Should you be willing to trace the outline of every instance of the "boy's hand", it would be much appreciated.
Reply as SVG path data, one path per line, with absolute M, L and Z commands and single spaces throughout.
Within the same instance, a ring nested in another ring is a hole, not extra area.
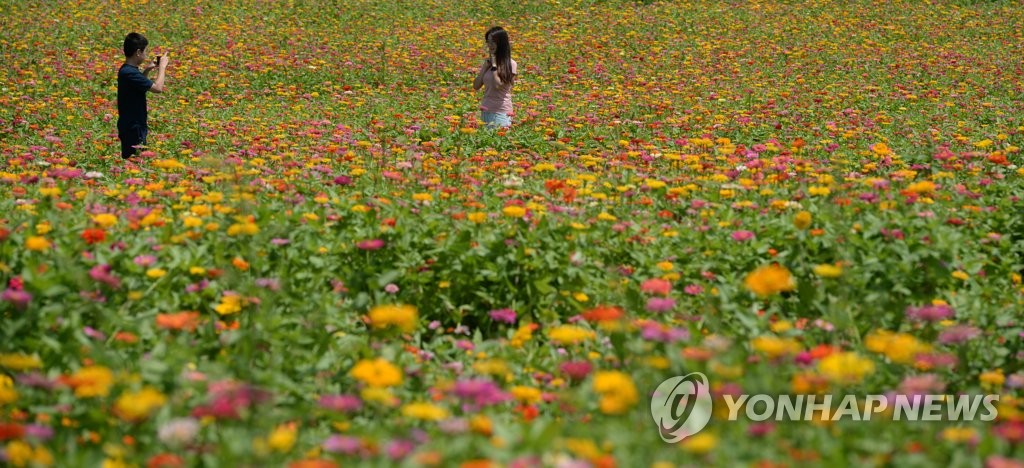
M 160 57 L 159 67 L 161 70 L 165 70 L 169 62 L 169 53 L 165 53 Z

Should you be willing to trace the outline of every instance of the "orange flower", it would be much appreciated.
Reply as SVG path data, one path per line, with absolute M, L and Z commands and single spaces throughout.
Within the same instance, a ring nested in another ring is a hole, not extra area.
M 747 275 L 744 282 L 747 288 L 758 295 L 763 297 L 787 291 L 792 291 L 795 286 L 792 276 L 786 268 L 776 264 L 760 267 Z
M 193 331 L 199 326 L 200 313 L 193 311 L 186 311 L 182 312 L 167 314 L 158 314 L 156 318 L 156 323 L 158 328 L 170 330 L 178 330 Z
M 583 318 L 589 322 L 608 322 L 620 319 L 624 314 L 623 309 L 615 306 L 599 306 L 582 313 Z

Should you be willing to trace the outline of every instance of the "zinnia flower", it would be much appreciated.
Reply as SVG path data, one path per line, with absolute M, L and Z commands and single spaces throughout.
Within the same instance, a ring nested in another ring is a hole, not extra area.
M 788 269 L 782 266 L 774 264 L 760 267 L 747 275 L 744 282 L 747 288 L 758 295 L 764 297 L 782 292 L 791 291 L 795 288 L 795 283 Z

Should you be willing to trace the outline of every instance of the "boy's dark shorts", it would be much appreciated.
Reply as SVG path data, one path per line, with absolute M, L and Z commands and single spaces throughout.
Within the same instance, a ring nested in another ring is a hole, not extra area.
M 137 123 L 118 127 L 118 134 L 121 145 L 121 153 L 123 158 L 129 158 L 138 154 L 142 151 L 135 146 L 145 145 L 148 134 L 148 129 L 146 125 Z

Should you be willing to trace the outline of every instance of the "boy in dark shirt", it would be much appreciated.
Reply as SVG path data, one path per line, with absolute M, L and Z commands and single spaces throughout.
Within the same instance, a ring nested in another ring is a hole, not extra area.
M 123 159 L 137 154 L 137 146 L 145 146 L 148 133 L 146 91 L 161 93 L 165 90 L 164 84 L 166 67 L 169 61 L 167 54 L 156 57 L 156 65 L 151 65 L 140 71 L 139 66 L 147 62 L 146 48 L 149 41 L 140 34 L 133 32 L 126 36 L 123 47 L 126 58 L 125 62 L 118 71 L 118 81 L 117 100 L 119 117 L 117 124 Z M 158 68 L 158 75 L 155 82 L 146 77 L 154 68 Z

